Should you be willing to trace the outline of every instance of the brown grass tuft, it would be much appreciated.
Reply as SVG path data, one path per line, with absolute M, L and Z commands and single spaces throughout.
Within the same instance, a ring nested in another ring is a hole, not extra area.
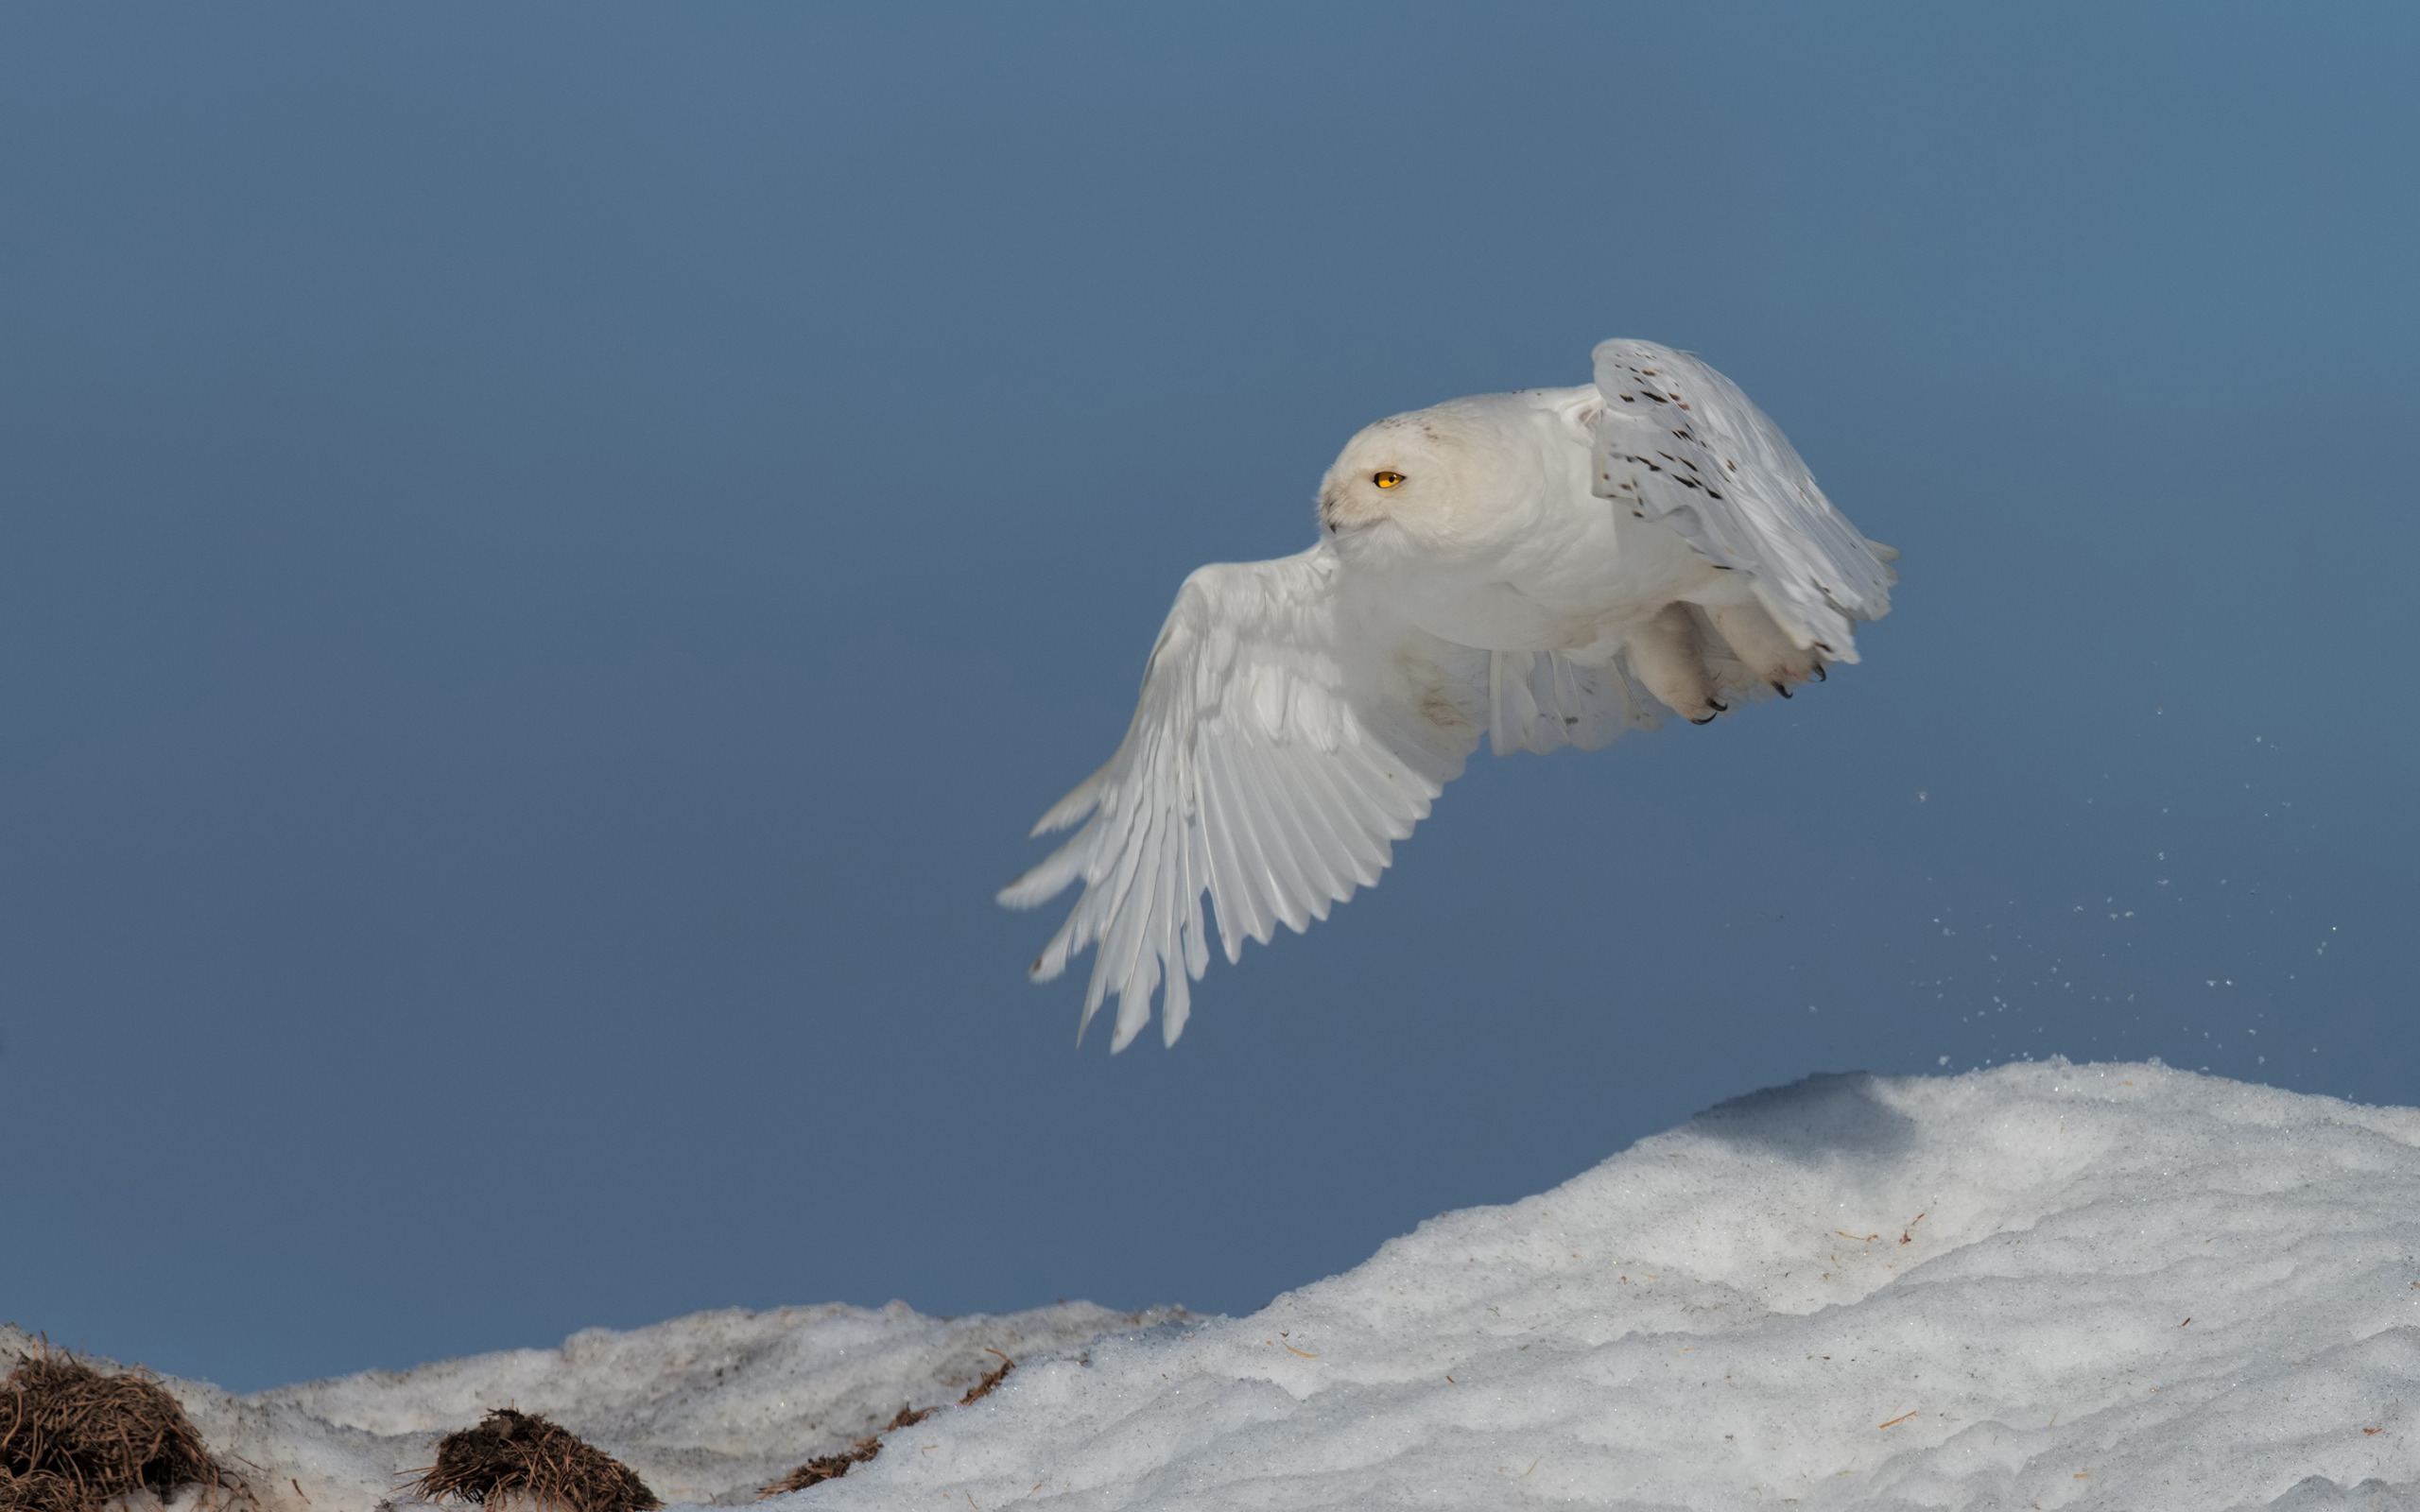
M 853 1466 L 876 1458 L 882 1446 L 880 1435 L 856 1439 L 849 1450 L 837 1454 L 817 1456 L 759 1490 L 758 1501 L 844 1476 Z M 880 1433 L 886 1434 L 915 1425 L 935 1414 L 937 1407 L 916 1409 L 906 1402 Z
M 987 1348 L 985 1352 L 994 1354 L 1001 1360 L 1001 1365 L 982 1375 L 976 1385 L 968 1390 L 959 1402 L 959 1406 L 970 1405 L 993 1393 L 1016 1366 L 1015 1362 L 1001 1351 Z
M 762 1488 L 759 1500 L 801 1489 L 845 1475 L 854 1465 L 873 1460 L 880 1452 L 881 1443 L 878 1435 L 857 1439 L 849 1450 L 839 1453 L 816 1457 L 798 1467 L 785 1476 Z
M 478 1425 L 447 1435 L 439 1443 L 436 1462 L 408 1486 L 409 1493 L 422 1500 L 438 1501 L 450 1497 L 475 1503 L 502 1506 L 524 1503 L 560 1512 L 648 1512 L 664 1504 L 632 1470 L 545 1418 L 508 1408 L 492 1410 Z
M 199 1484 L 214 1502 L 229 1485 L 176 1400 L 146 1370 L 106 1376 L 80 1359 L 45 1349 L 21 1358 L 0 1383 L 0 1512 L 94 1512 L 114 1499 L 147 1489 L 164 1501 L 183 1486 Z
M 857 1438 L 847 1452 L 813 1458 L 760 1489 L 759 1500 L 804 1488 L 844 1475 L 856 1465 L 873 1460 L 882 1450 L 880 1435 Z M 961 1398 L 958 1405 L 969 1405 L 990 1395 L 1016 1366 L 1013 1361 L 1000 1350 L 988 1349 L 984 1351 L 999 1357 L 1002 1365 L 984 1374 Z M 881 1432 L 887 1434 L 919 1423 L 939 1410 L 937 1406 L 916 1409 L 906 1403 Z

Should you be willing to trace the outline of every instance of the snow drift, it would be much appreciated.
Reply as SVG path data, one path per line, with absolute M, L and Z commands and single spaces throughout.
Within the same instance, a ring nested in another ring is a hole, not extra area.
M 844 1309 L 704 1315 L 627 1334 L 579 1334 L 560 1351 L 527 1351 L 236 1398 L 180 1386 L 205 1435 L 313 1494 L 316 1512 L 369 1504 L 422 1434 L 461 1425 L 507 1399 L 563 1419 L 673 1496 L 732 1498 L 908 1400 L 941 1401 L 999 1347 L 1023 1366 L 991 1397 L 891 1434 L 876 1460 L 767 1505 L 775 1509 L 1036 1505 L 1074 1508 L 1667 1507 L 2420 1507 L 2420 1110 L 2369 1108 L 2148 1067 L 2044 1062 L 1943 1079 L 1830 1075 L 1724 1104 L 1535 1199 L 1438 1217 L 1353 1271 L 1288 1294 L 1244 1319 L 1130 1318 L 1080 1307 L 951 1322 Z
M 993 1348 L 1021 1359 L 1081 1346 L 1114 1329 L 1150 1326 L 1186 1315 L 1175 1309 L 1126 1315 L 1082 1302 L 1002 1316 L 927 1318 L 896 1302 L 877 1311 L 840 1305 L 705 1313 L 631 1332 L 583 1330 L 558 1349 L 503 1351 L 395 1372 L 376 1371 L 235 1397 L 205 1383 L 164 1379 L 212 1450 L 244 1479 L 262 1512 L 356 1512 L 414 1505 L 399 1489 L 433 1461 L 438 1438 L 506 1405 L 547 1417 L 630 1466 L 667 1503 L 754 1502 L 757 1489 L 809 1458 L 841 1450 L 891 1418 L 901 1405 L 952 1402 L 996 1363 Z M 0 1361 L 33 1345 L 24 1332 L 0 1326 Z

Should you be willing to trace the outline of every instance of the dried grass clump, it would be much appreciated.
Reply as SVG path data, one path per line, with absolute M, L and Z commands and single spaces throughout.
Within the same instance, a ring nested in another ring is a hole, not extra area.
M 961 1397 L 959 1406 L 967 1406 L 991 1395 L 1016 1367 L 1015 1362 L 1000 1350 L 986 1348 L 985 1352 L 993 1354 L 1001 1360 L 1001 1365 L 981 1376 L 977 1384 Z
M 634 1471 L 545 1418 L 508 1408 L 492 1410 L 478 1425 L 445 1435 L 439 1443 L 436 1462 L 408 1486 L 409 1493 L 422 1500 L 438 1501 L 450 1497 L 475 1503 L 501 1506 L 523 1503 L 564 1512 L 649 1512 L 664 1505 Z
M 759 1500 L 804 1488 L 844 1475 L 856 1465 L 873 1460 L 882 1449 L 880 1435 L 856 1439 L 847 1452 L 813 1458 L 759 1490 Z M 984 1351 L 999 1357 L 1002 1365 L 985 1374 L 959 1399 L 959 1406 L 967 1406 L 990 1395 L 1016 1366 L 1012 1359 L 996 1349 L 988 1349 Z M 938 1406 L 916 1409 L 906 1403 L 881 1432 L 886 1434 L 919 1423 L 939 1410 Z
M 762 1488 L 759 1500 L 804 1488 L 846 1474 L 854 1465 L 870 1461 L 879 1453 L 881 1445 L 878 1435 L 856 1439 L 849 1450 L 836 1454 L 815 1457 L 798 1467 L 785 1476 Z
M 880 1453 L 882 1435 L 914 1425 L 932 1416 L 939 1407 L 915 1408 L 905 1403 L 879 1434 L 856 1440 L 849 1450 L 836 1454 L 816 1457 L 800 1466 L 782 1478 L 760 1488 L 758 1501 L 843 1476 L 853 1466 L 872 1460 Z
M 0 1512 L 95 1512 L 112 1500 L 147 1489 L 164 1501 L 183 1486 L 199 1484 L 215 1502 L 227 1484 L 180 1404 L 149 1373 L 139 1370 L 106 1376 L 82 1360 L 45 1349 L 22 1357 L 0 1383 Z

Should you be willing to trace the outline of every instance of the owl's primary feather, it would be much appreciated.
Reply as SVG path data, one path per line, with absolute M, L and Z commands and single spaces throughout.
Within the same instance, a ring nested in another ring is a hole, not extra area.
M 1597 347 L 1595 386 L 1462 399 L 1376 422 L 1351 440 L 1322 484 L 1319 544 L 1290 558 L 1202 567 L 1188 577 L 1151 653 L 1133 723 L 1110 762 L 1043 816 L 1036 834 L 1082 825 L 1058 850 L 998 894 L 1012 908 L 1039 905 L 1080 879 L 1084 891 L 1030 971 L 1049 981 L 1087 946 L 1097 950 L 1079 1035 L 1111 993 L 1118 998 L 1113 1050 L 1132 1042 L 1164 983 L 1163 1035 L 1175 1042 L 1208 959 L 1205 893 L 1230 962 L 1282 923 L 1298 932 L 1376 878 L 1484 733 L 1497 753 L 1598 747 L 1671 710 L 1699 724 L 1857 658 L 1852 626 L 1888 612 L 1893 552 L 1866 540 L 1832 507 L 1780 430 L 1723 376 L 1690 354 L 1628 338 Z

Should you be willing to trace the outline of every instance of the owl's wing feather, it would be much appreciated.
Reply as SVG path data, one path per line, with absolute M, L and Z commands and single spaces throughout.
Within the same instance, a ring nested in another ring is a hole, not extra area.
M 1693 355 L 1643 340 L 1617 338 L 1595 348 L 1595 382 L 1604 403 L 1595 432 L 1595 491 L 1676 530 L 1711 562 L 1747 575 L 1759 601 L 1794 643 L 1842 662 L 1857 661 L 1852 626 L 1888 612 L 1892 550 L 1866 541 L 1828 501 L 1782 431 L 1726 377 Z
M 1485 721 L 1490 675 L 1486 656 L 1430 638 L 1340 593 L 1335 555 L 1323 547 L 1275 561 L 1206 566 L 1187 577 L 1149 661 L 1138 708 L 1123 743 L 1109 763 L 1043 816 L 1036 834 L 1084 822 L 1071 839 L 997 895 L 1010 907 L 1034 907 L 1081 879 L 1081 896 L 1030 969 L 1036 981 L 1054 979 L 1088 945 L 1098 952 L 1078 1035 L 1111 992 L 1119 998 L 1112 1049 L 1123 1049 L 1149 1020 L 1152 996 L 1164 982 L 1163 1038 L 1172 1045 L 1189 1014 L 1188 981 L 1201 977 L 1209 961 L 1201 896 L 1210 894 L 1227 958 L 1238 959 L 1246 938 L 1267 943 L 1279 922 L 1298 932 L 1376 878 L 1446 782 L 1458 775 Z

